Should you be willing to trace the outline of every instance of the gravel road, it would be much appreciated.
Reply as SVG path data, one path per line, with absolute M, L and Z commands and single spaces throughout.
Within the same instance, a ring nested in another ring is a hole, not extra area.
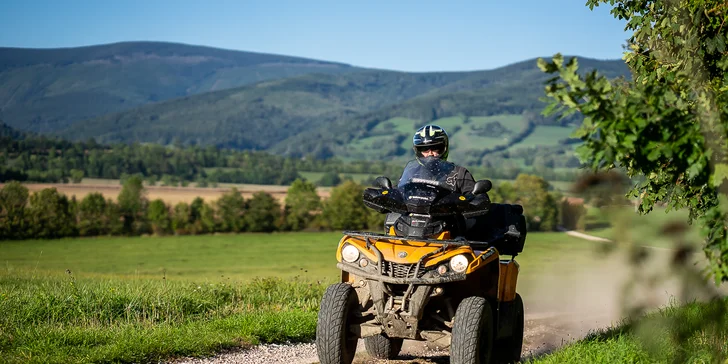
M 606 317 L 575 315 L 571 313 L 527 314 L 525 326 L 523 358 L 532 358 L 552 351 L 566 343 L 586 335 L 589 330 L 601 325 Z M 284 345 L 274 344 L 256 346 L 252 348 L 231 351 L 207 358 L 181 358 L 169 364 L 304 364 L 319 363 L 314 343 L 301 343 Z M 449 353 L 445 351 L 439 351 L 431 350 L 422 342 L 406 340 L 399 358 L 395 360 L 374 360 L 365 353 L 363 341 L 360 340 L 354 364 L 415 363 L 421 364 L 440 363 L 449 363 Z

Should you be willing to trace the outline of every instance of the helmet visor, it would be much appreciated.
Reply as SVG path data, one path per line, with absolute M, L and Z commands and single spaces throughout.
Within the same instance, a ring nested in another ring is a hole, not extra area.
M 417 146 L 415 147 L 418 154 L 421 154 L 427 151 L 433 151 L 437 153 L 438 155 L 442 155 L 443 154 L 445 150 L 445 146 L 443 144 L 439 143 L 437 144 L 421 146 Z

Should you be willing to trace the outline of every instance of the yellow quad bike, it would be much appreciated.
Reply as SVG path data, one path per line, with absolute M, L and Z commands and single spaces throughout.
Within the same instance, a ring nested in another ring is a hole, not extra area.
M 387 177 L 377 178 L 378 188 L 367 188 L 363 195 L 364 205 L 387 214 L 385 225 L 386 234 L 367 232 L 345 231 L 336 251 L 337 265 L 341 270 L 341 282 L 328 287 L 322 299 L 317 323 L 316 342 L 320 364 L 349 363 L 353 361 L 358 339 L 363 338 L 367 352 L 374 358 L 393 359 L 399 354 L 404 339 L 428 341 L 428 345 L 450 349 L 451 363 L 468 364 L 520 361 L 522 348 L 524 324 L 523 302 L 516 290 L 519 266 L 514 257 L 522 251 L 526 235 L 526 226 L 521 205 L 491 204 L 487 193 L 493 185 L 487 180 L 478 181 L 472 193 L 462 194 L 453 191 L 446 178 L 455 166 L 448 162 L 436 160 L 428 163 L 411 164 L 406 167 L 398 186 L 394 188 Z

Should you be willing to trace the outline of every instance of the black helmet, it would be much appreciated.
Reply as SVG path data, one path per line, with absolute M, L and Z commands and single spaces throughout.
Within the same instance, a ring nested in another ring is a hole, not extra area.
M 421 151 L 429 149 L 440 149 L 439 158 L 443 160 L 447 160 L 449 149 L 449 138 L 444 129 L 437 125 L 429 124 L 418 129 L 413 138 L 413 148 L 417 157 L 422 158 Z

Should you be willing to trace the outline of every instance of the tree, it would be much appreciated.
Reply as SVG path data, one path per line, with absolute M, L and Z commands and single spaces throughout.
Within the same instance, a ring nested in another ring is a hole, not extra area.
M 216 218 L 214 209 L 212 205 L 204 203 L 200 210 L 200 218 L 198 222 L 200 226 L 200 233 L 207 233 L 214 232 L 218 231 L 218 219 Z
M 726 208 L 721 209 L 720 195 L 728 195 L 728 76 L 728 55 L 726 51 L 728 7 L 723 0 L 643 1 L 611 0 L 588 0 L 587 5 L 592 8 L 606 2 L 613 6 L 611 13 L 617 18 L 627 20 L 626 30 L 632 31 L 624 58 L 632 73 L 632 80 L 610 80 L 594 71 L 582 74 L 575 58 L 566 61 L 557 53 L 550 62 L 539 58 L 538 65 L 545 73 L 556 74 L 546 85 L 546 94 L 552 102 L 543 113 L 566 116 L 578 112 L 584 116 L 583 124 L 574 135 L 584 142 L 579 149 L 580 159 L 593 170 L 600 171 L 621 168 L 630 177 L 640 176 L 644 179 L 629 190 L 628 195 L 640 199 L 638 211 L 643 214 L 649 213 L 658 202 L 666 203 L 669 209 L 688 208 L 689 222 L 698 221 L 705 235 L 704 252 L 710 262 L 710 272 L 716 282 L 728 280 L 728 233 Z
M 124 232 L 127 234 L 143 233 L 145 229 L 144 225 L 145 221 L 144 216 L 146 212 L 147 202 L 145 195 L 145 190 L 142 184 L 142 177 L 135 175 L 127 178 L 118 196 L 119 211 L 121 212 L 124 223 Z
M 71 169 L 70 172 L 71 177 L 71 181 L 74 183 L 81 183 L 81 182 L 83 179 L 84 175 L 84 171 L 82 170 L 75 169 Z
M 190 204 L 189 232 L 192 234 L 198 234 L 214 230 L 208 230 L 204 225 L 202 221 L 202 215 L 205 204 L 204 200 L 200 197 L 196 197 Z
M 324 187 L 336 186 L 340 184 L 342 180 L 341 179 L 338 173 L 334 172 L 326 172 L 321 178 L 318 183 L 319 186 L 326 186 Z
M 76 231 L 75 217 L 71 212 L 69 200 L 66 196 L 61 194 L 54 188 L 46 188 L 31 195 L 27 212 L 27 219 L 30 237 L 48 239 L 70 236 L 74 235 Z
M 246 202 L 240 193 L 236 188 L 234 188 L 217 199 L 217 209 L 220 219 L 220 230 L 224 232 L 242 232 L 245 228 L 245 224 L 244 215 L 247 209 Z
M 330 198 L 324 203 L 322 216 L 329 228 L 340 230 L 353 229 L 362 229 L 368 227 L 369 221 L 369 214 L 362 201 L 363 187 L 352 181 L 347 181 L 332 189 Z
M 244 217 L 248 231 L 255 232 L 270 232 L 274 231 L 278 228 L 277 224 L 281 214 L 281 207 L 277 200 L 270 194 L 264 191 L 260 191 L 255 193 L 248 202 L 248 209 Z
M 180 235 L 184 235 L 189 234 L 190 222 L 191 216 L 191 212 L 190 205 L 183 201 L 176 204 L 173 210 L 172 219 L 172 229 L 174 233 Z
M 296 179 L 288 189 L 285 200 L 285 215 L 288 228 L 295 231 L 305 229 L 310 223 L 314 217 L 313 213 L 319 211 L 321 207 L 321 200 L 317 192 L 314 184 L 302 179 Z
M 513 185 L 516 202 L 522 205 L 524 209 L 524 213 L 529 226 L 529 230 L 551 231 L 555 229 L 558 223 L 558 206 L 553 195 L 549 193 L 549 183 L 540 177 L 531 175 L 521 174 L 516 179 Z
M 18 182 L 13 181 L 5 185 L 0 192 L 0 239 L 19 239 L 24 238 L 24 233 L 26 229 L 25 210 L 28 203 L 29 193 L 28 189 Z
M 106 234 L 110 232 L 107 210 L 108 209 L 107 202 L 102 194 L 98 192 L 93 192 L 86 195 L 79 205 L 77 217 L 79 234 L 82 236 L 94 236 Z
M 147 212 L 147 219 L 151 226 L 153 233 L 159 235 L 164 235 L 170 231 L 170 220 L 169 211 L 168 207 L 162 199 L 156 199 L 151 201 L 148 207 Z

